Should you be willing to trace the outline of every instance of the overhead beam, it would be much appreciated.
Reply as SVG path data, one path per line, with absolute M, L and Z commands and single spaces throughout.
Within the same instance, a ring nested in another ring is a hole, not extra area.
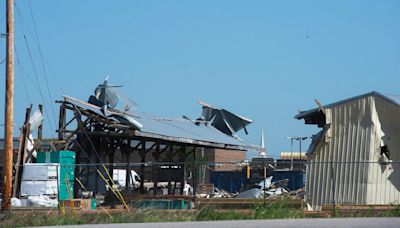
M 326 111 L 324 107 L 320 102 L 318 99 L 314 99 L 314 100 L 318 107 L 320 111 L 322 111 L 324 115 L 326 115 Z
M 149 133 L 137 131 L 133 134 L 129 132 L 129 133 L 123 132 L 125 133 L 121 133 L 102 131 L 92 131 L 87 133 L 91 135 L 114 137 L 124 137 L 125 139 L 142 140 L 158 142 L 165 144 L 171 142 L 177 143 L 181 145 L 196 146 L 201 146 L 213 148 L 217 148 L 233 150 L 247 151 L 248 150 L 260 151 L 264 151 L 265 149 L 259 147 L 247 146 L 229 145 L 225 144 L 201 141 L 190 139 L 180 138 L 165 136 Z

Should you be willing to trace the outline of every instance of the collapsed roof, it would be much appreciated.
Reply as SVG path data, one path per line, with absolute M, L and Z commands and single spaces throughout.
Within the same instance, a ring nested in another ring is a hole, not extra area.
M 134 109 L 116 109 L 116 103 L 118 103 L 118 97 L 106 82 L 96 88 L 95 95 L 90 97 L 89 102 L 85 102 L 69 96 L 64 96 L 64 103 L 69 104 L 80 109 L 83 115 L 91 116 L 95 116 L 97 121 L 101 119 L 116 128 L 126 130 L 130 130 L 130 134 L 139 137 L 143 137 L 189 144 L 193 144 L 212 147 L 241 150 L 251 150 L 262 151 L 260 147 L 247 142 L 232 134 L 243 128 L 252 121 L 223 110 L 219 112 L 216 110 L 210 110 L 213 114 L 203 111 L 206 121 L 193 121 L 187 118 L 162 118 L 155 115 L 138 111 Z
M 88 102 L 97 106 L 99 106 L 105 108 L 109 107 L 113 109 L 115 109 L 120 101 L 120 100 L 124 102 L 124 110 L 128 110 L 137 106 L 137 104 L 133 101 L 125 96 L 119 91 L 116 89 L 123 86 L 110 86 L 108 83 L 108 79 L 106 79 L 103 83 L 97 86 L 94 92 L 94 95 L 91 95 Z
M 323 106 L 318 103 L 320 107 L 306 111 L 298 112 L 300 113 L 294 117 L 299 120 L 304 118 L 305 124 L 314 124 L 323 129 L 312 137 L 312 141 L 308 150 L 308 154 L 311 154 L 315 152 L 324 140 L 330 128 L 331 124 L 327 119 L 326 110 L 331 109 L 337 106 L 341 105 L 370 96 L 375 96 L 380 97 L 389 102 L 398 106 L 400 106 L 400 96 L 387 94 L 384 94 L 375 91 L 364 94 L 340 101 Z
M 303 119 L 305 120 L 305 124 L 316 124 L 320 127 L 324 126 L 326 122 L 326 117 L 321 108 L 326 109 L 349 102 L 366 97 L 371 96 L 378 96 L 394 104 L 399 105 L 400 105 L 400 96 L 388 94 L 384 94 L 374 91 L 368 93 L 357 96 L 326 105 L 322 107 L 313 109 L 306 111 L 302 111 L 294 117 L 299 120 Z
M 202 106 L 202 117 L 198 120 L 203 120 L 207 122 L 222 132 L 228 135 L 232 135 L 242 129 L 246 130 L 244 131 L 248 134 L 246 126 L 252 123 L 253 121 L 249 119 L 232 113 L 226 110 L 213 107 L 203 102 L 199 102 Z

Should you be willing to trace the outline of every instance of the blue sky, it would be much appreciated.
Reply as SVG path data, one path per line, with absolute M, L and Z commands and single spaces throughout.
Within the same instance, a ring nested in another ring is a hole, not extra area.
M 325 104 L 374 90 L 385 93 L 400 94 L 400 1 L 337 0 L 333 1 L 266 1 L 210 1 L 156 1 L 54 0 L 31 0 L 41 49 L 45 59 L 45 67 L 51 96 L 54 101 L 65 94 L 86 100 L 96 85 L 109 75 L 111 83 L 124 85 L 124 92 L 139 104 L 139 110 L 167 117 L 179 117 L 183 115 L 198 118 L 202 109 L 196 102 L 200 100 L 229 110 L 254 120 L 245 139 L 259 144 L 260 130 L 264 129 L 268 155 L 276 156 L 282 151 L 290 151 L 290 143 L 283 138 L 294 135 L 310 136 L 317 131 L 315 127 L 306 125 L 292 117 L 299 111 L 316 107 L 312 99 L 317 98 Z M 22 74 L 20 69 L 16 66 L 15 83 L 15 125 L 21 125 L 25 109 L 30 101 L 36 105 L 43 102 L 35 81 L 35 75 L 23 35 L 24 31 L 31 51 L 47 110 L 46 130 L 48 137 L 55 124 L 53 114 L 58 117 L 58 107 L 50 101 L 36 40 L 32 18 L 27 0 L 17 0 L 16 22 L 16 47 L 20 62 L 28 74 Z M 0 94 L 4 94 L 4 68 L 2 63 L 0 85 Z M 0 45 L 0 57 L 4 59 L 4 38 Z M 0 19 L 4 17 L 4 0 L 0 4 Z M 29 101 L 24 88 L 24 81 L 29 92 Z M 4 34 L 5 28 L 3 19 L 0 25 Z M 4 107 L 4 95 L 0 101 L 0 107 Z M 4 113 L 0 111 L 0 121 L 4 120 Z

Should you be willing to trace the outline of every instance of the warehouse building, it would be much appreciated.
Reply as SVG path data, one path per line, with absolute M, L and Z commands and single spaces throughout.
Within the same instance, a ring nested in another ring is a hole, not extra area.
M 317 101 L 319 108 L 299 113 L 295 118 L 304 120 L 306 124 L 313 124 L 322 129 L 318 134 L 314 135 L 308 153 L 306 192 L 305 200 L 315 209 L 319 209 L 324 205 L 387 205 L 400 203 L 400 168 L 399 164 L 400 158 L 400 96 L 386 95 L 375 92 L 365 94 L 324 106 Z

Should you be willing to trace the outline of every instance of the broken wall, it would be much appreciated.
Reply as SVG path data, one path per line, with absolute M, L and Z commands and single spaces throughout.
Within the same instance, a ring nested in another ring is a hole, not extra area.
M 321 139 L 317 147 L 310 153 L 309 158 L 310 163 L 307 167 L 306 201 L 310 203 L 314 209 L 319 209 L 321 205 L 344 204 L 356 204 L 361 205 L 367 203 L 367 187 L 369 163 L 364 161 L 369 161 L 370 151 L 375 148 L 374 141 L 374 129 L 371 116 L 374 101 L 374 97 L 370 96 L 348 102 L 326 109 L 326 114 L 327 124 L 330 124 L 329 128 Z
M 370 163 L 368 173 L 368 182 L 366 203 L 378 205 L 381 204 L 400 204 L 400 169 L 399 165 L 400 157 L 400 108 L 399 106 L 389 102 L 381 97 L 375 97 L 375 102 L 374 104 L 376 112 L 372 115 L 375 117 L 374 123 L 375 129 L 371 134 L 371 138 L 375 139 L 375 141 L 371 141 L 370 159 L 374 163 Z

